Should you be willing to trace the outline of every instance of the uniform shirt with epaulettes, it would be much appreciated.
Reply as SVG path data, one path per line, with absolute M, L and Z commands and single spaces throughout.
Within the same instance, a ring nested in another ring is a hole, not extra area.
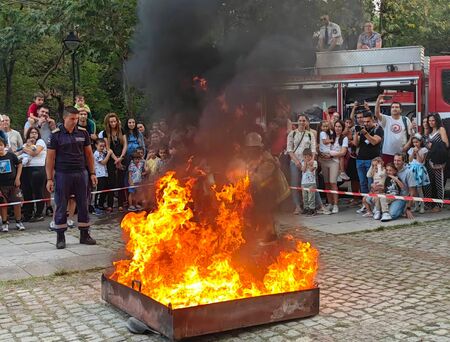
M 340 46 L 343 44 L 343 40 L 340 27 L 337 23 L 329 22 L 328 25 L 325 25 L 320 28 L 320 38 L 324 40 L 323 41 L 325 46 L 328 47 L 330 46 L 333 39 L 335 38 L 336 40 L 336 46 Z
M 48 149 L 56 151 L 55 164 L 55 171 L 65 173 L 74 173 L 86 170 L 86 164 L 84 148 L 92 144 L 89 135 L 86 129 L 79 127 L 75 127 L 72 133 L 70 133 L 65 129 L 64 125 L 62 125 L 53 131 L 50 137 Z

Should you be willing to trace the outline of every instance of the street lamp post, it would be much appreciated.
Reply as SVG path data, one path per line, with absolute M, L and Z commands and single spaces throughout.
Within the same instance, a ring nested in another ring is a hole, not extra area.
M 81 42 L 77 35 L 72 31 L 71 31 L 67 37 L 63 40 L 64 48 L 71 52 L 72 66 L 72 76 L 73 96 L 73 100 L 75 103 L 75 97 L 77 92 L 76 85 L 75 61 L 75 55 L 78 48 Z

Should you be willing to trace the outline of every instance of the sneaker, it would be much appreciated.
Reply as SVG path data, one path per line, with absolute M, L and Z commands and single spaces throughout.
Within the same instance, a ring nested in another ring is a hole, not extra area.
M 310 209 L 310 211 L 309 215 L 312 216 L 316 216 L 317 214 L 316 210 L 314 209 Z
M 425 213 L 425 209 L 424 206 L 421 206 L 419 212 L 420 214 L 424 214 Z
M 367 210 L 366 207 L 362 206 L 361 208 L 356 211 L 356 213 L 360 214 L 364 214 Z
M 332 209 L 331 213 L 334 214 L 335 214 L 339 213 L 339 209 L 337 205 L 334 205 L 332 208 Z
M 293 213 L 295 215 L 299 215 L 301 212 L 301 208 L 300 207 L 296 207 Z
M 377 211 L 373 214 L 373 218 L 376 220 L 380 220 L 382 216 L 381 213 L 382 212 Z
M 143 209 L 143 207 L 139 205 L 136 205 L 137 212 L 138 211 L 142 211 Z
M 134 206 L 129 206 L 128 211 L 135 211 L 138 209 Z
M 37 222 L 44 221 L 45 218 L 42 216 L 34 216 L 28 221 L 31 222 Z
M 8 232 L 9 230 L 9 226 L 8 221 L 7 223 L 3 223 L 1 227 L 1 231 L 4 232 Z
M 104 215 L 104 211 L 98 208 L 95 208 L 93 214 L 93 215 L 100 216 Z
M 329 215 L 331 215 L 331 211 L 329 210 L 327 209 L 329 208 L 323 207 L 319 209 L 315 212 L 318 214 Z
M 384 213 L 383 213 L 381 218 L 381 222 L 386 222 L 392 220 L 392 219 L 391 215 L 387 212 L 386 212 Z
M 73 220 L 69 219 L 68 218 L 67 223 L 68 228 L 75 228 L 75 224 Z
M 49 231 L 53 231 L 55 228 L 55 221 L 52 220 L 49 225 Z
M 363 214 L 362 217 L 371 217 L 371 219 L 374 215 L 374 214 L 370 212 L 367 212 Z
M 16 228 L 20 231 L 26 230 L 25 229 L 25 227 L 21 221 L 17 221 L 19 222 L 16 222 Z
M 350 178 L 345 172 L 341 172 L 339 176 L 342 180 L 346 181 L 350 180 Z

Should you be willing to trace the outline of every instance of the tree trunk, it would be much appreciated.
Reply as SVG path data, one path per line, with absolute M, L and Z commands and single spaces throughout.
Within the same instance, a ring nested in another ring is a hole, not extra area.
M 10 112 L 12 103 L 13 87 L 13 75 L 15 63 L 15 59 L 11 59 L 8 64 L 5 60 L 3 63 L 3 67 L 5 76 L 5 89 L 4 110 L 7 114 L 8 113 Z

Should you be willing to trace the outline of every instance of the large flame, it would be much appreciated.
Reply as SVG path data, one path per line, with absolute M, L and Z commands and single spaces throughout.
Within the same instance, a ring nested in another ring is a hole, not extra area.
M 295 248 L 289 252 L 283 251 L 267 269 L 264 277 L 260 279 L 237 262 L 233 258 L 245 243 L 243 232 L 245 224 L 245 212 L 253 204 L 249 189 L 250 182 L 248 177 L 242 178 L 233 185 L 226 185 L 219 191 L 214 187 L 210 206 L 215 218 L 201 221 L 198 217 L 194 217 L 192 191 L 196 180 L 190 179 L 183 185 L 176 179 L 174 173 L 170 172 L 159 180 L 157 186 L 157 210 L 149 214 L 143 213 L 130 213 L 122 220 L 122 228 L 129 239 L 125 247 L 132 258 L 115 262 L 115 271 L 111 277 L 124 285 L 131 286 L 134 279 L 140 281 L 143 293 L 163 304 L 179 308 L 249 297 L 313 288 L 315 275 L 318 267 L 318 251 L 308 243 L 297 242 Z

